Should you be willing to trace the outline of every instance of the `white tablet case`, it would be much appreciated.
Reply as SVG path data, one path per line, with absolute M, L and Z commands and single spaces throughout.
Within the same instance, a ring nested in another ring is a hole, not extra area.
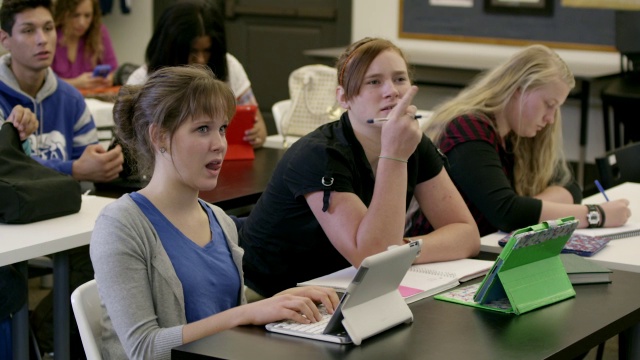
M 387 251 L 367 257 L 361 264 L 354 278 L 344 294 L 336 311 L 324 330 L 323 335 L 339 334 L 345 330 L 354 344 L 360 345 L 363 340 L 402 323 L 409 323 L 413 321 L 413 314 L 398 290 L 399 285 L 418 254 L 423 243 L 419 240 L 408 244 L 390 247 Z M 332 339 L 322 336 L 303 336 L 320 340 L 344 343 L 349 342 L 338 338 Z M 273 330 L 268 325 L 266 329 Z M 287 333 L 294 336 L 299 334 Z

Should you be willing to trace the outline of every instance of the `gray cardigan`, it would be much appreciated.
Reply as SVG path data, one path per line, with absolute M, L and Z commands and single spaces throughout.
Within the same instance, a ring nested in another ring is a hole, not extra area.
M 153 226 L 128 194 L 104 208 L 97 220 L 90 243 L 90 253 L 104 313 L 102 321 L 102 354 L 104 359 L 170 359 L 171 349 L 182 344 L 182 326 L 186 323 L 183 290 L 172 264 Z M 243 250 L 238 246 L 237 230 L 233 221 L 219 207 L 211 206 L 220 224 L 225 235 L 241 280 L 241 289 L 244 288 L 242 265 Z M 243 290 L 238 295 L 238 304 L 246 303 Z

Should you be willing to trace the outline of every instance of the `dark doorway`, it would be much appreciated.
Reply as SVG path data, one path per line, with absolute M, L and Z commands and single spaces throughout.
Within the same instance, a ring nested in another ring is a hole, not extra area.
M 258 101 L 270 134 L 276 133 L 270 107 L 277 101 L 289 98 L 288 87 L 288 78 L 290 73 L 297 68 L 312 63 L 313 60 L 303 55 L 304 50 L 349 45 L 351 38 L 352 0 L 207 0 L 216 2 L 223 7 L 226 19 L 226 28 L 228 51 L 242 63 L 252 83 L 252 87 Z M 154 22 L 167 5 L 177 0 L 154 0 Z

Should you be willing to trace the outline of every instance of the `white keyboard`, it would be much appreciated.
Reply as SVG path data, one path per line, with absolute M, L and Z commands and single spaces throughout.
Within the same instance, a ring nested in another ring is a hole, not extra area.
M 324 330 L 332 315 L 327 312 L 325 306 L 318 306 L 320 313 L 323 317 L 320 321 L 314 323 L 304 324 L 299 323 L 295 321 L 290 320 L 284 321 L 275 325 L 274 328 L 279 329 L 311 334 L 321 334 Z

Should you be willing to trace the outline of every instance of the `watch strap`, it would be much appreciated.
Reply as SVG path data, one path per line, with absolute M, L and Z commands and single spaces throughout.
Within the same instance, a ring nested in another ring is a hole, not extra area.
M 600 222 L 598 226 L 599 227 L 604 227 L 605 222 L 606 218 L 605 212 L 602 207 L 603 206 L 599 205 L 596 204 L 595 206 L 598 211 L 600 214 Z

